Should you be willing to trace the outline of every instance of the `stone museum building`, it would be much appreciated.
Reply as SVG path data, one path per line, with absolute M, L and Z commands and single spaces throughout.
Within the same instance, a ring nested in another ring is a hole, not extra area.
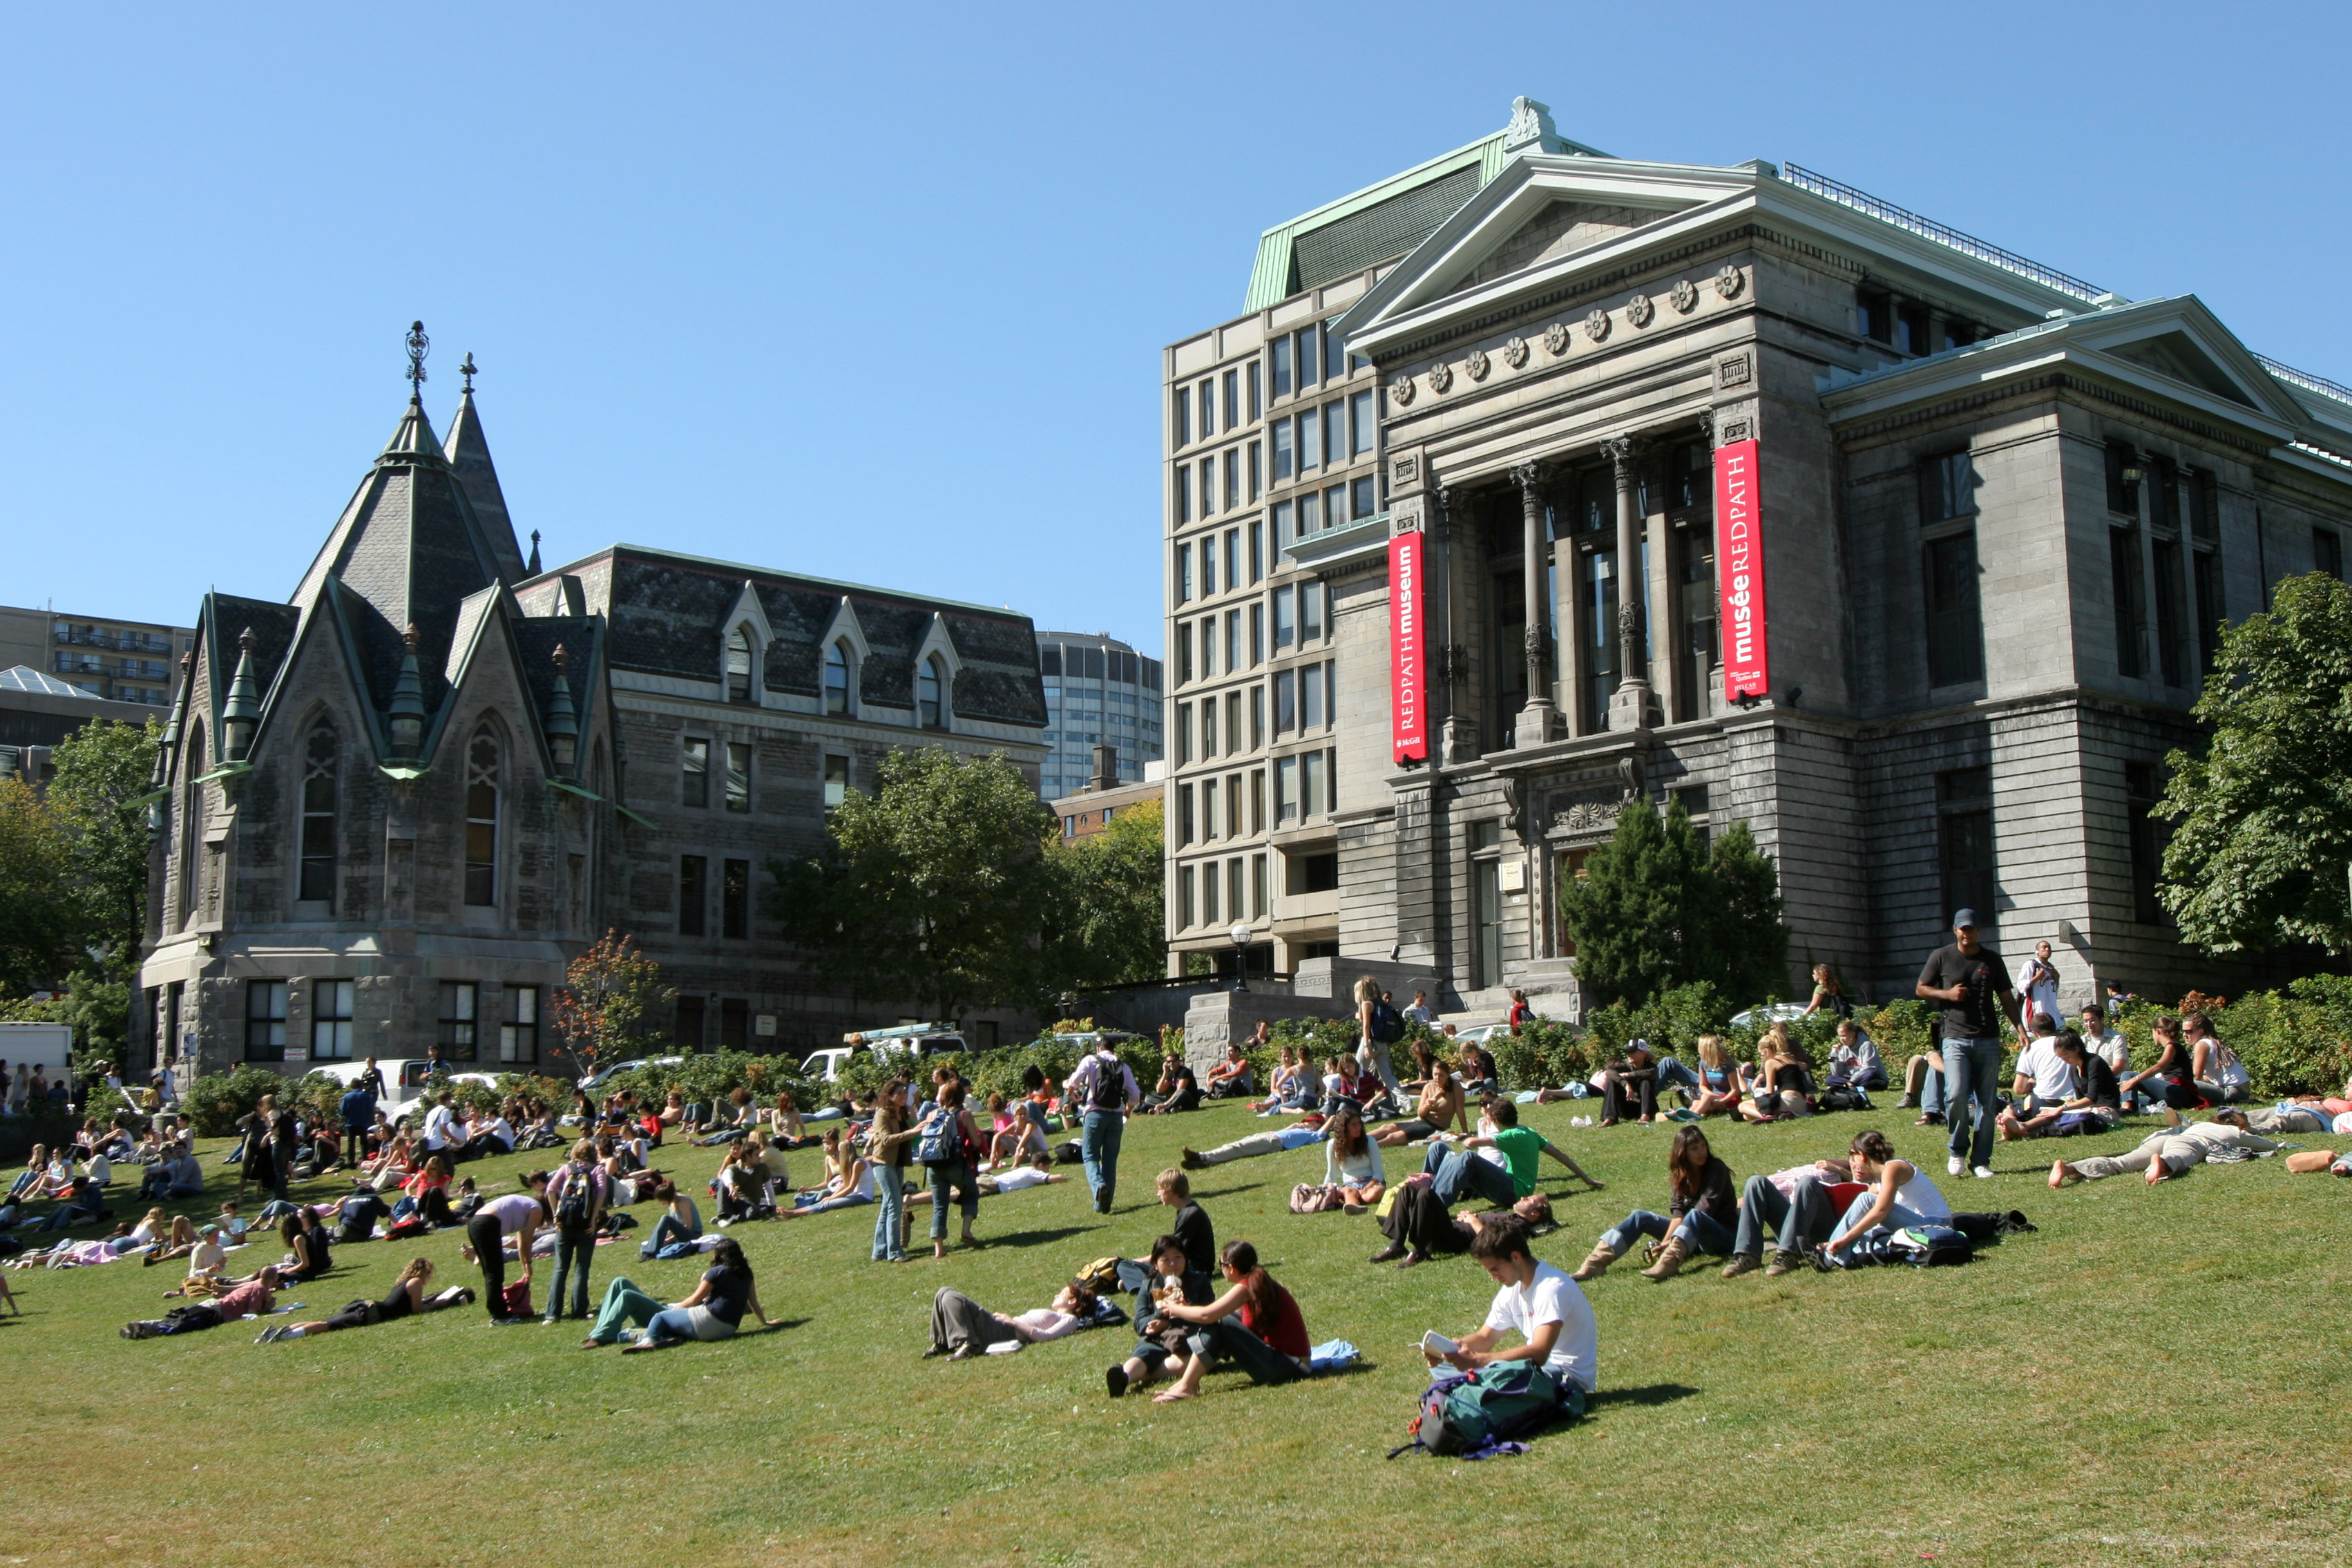
M 415 397 L 288 600 L 205 595 L 155 783 L 149 945 L 141 972 L 150 1046 L 193 1074 L 238 1064 L 419 1057 L 436 1040 L 451 1062 L 497 1068 L 557 1060 L 552 1004 L 569 962 L 609 929 L 634 935 L 678 992 L 669 1032 L 679 1050 L 746 1047 L 800 1055 L 855 1029 L 908 1018 L 898 998 L 843 996 L 796 963 L 768 909 L 769 861 L 816 849 L 826 814 L 895 747 L 1004 753 L 1035 784 L 1046 721 L 1031 622 L 999 610 L 620 544 L 550 571 L 520 552 L 468 384 L 445 443 Z
M 1519 100 L 1506 130 L 1277 226 L 1262 237 L 1241 315 L 1164 350 L 1171 969 L 1189 952 L 1231 951 L 1234 921 L 1286 972 L 1318 957 L 1436 981 L 1449 1006 L 1489 1006 L 1523 985 L 1554 1016 L 1580 1007 L 1558 895 L 1633 795 L 1684 803 L 1705 831 L 1744 820 L 1779 864 L 1791 932 L 1791 994 L 1806 963 L 1832 962 L 1860 992 L 1903 996 L 1956 906 L 1974 905 L 2012 952 L 2052 939 L 2070 1002 L 2104 979 L 2161 994 L 2188 971 L 2155 896 L 2163 826 L 2147 819 L 2225 622 L 2261 610 L 2283 575 L 2341 570 L 2352 513 L 2352 391 L 2253 354 L 2193 295 L 2132 301 L 1791 165 L 1694 166 L 1611 156 L 1559 137 L 1542 104 Z

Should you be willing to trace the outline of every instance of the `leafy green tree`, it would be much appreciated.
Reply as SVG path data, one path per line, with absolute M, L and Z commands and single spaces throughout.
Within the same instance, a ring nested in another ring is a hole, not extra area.
M 1788 935 L 1775 864 L 1759 848 L 1746 822 L 1734 822 L 1712 845 L 1706 866 L 1705 942 L 1682 978 L 1707 982 L 1739 1008 L 1784 994 L 1789 983 Z
M 1163 975 L 1166 952 L 1163 811 L 1160 803 L 1153 800 L 1119 810 L 1099 834 L 1049 843 L 1046 858 L 1060 885 L 1059 910 L 1049 931 L 1053 982 L 1074 988 L 1157 979 Z
M 1742 1005 L 1780 993 L 1787 985 L 1787 936 L 1775 868 L 1743 823 L 1734 825 L 1706 850 L 1678 800 L 1662 816 L 1646 799 L 1636 798 L 1621 811 L 1615 833 L 1586 861 L 1585 874 L 1562 889 L 1562 926 L 1576 947 L 1578 980 L 1594 1006 L 1639 1005 L 1672 988 L 1703 984 Z
M 56 984 L 70 970 L 78 956 L 76 939 L 81 927 L 81 911 L 69 874 L 74 840 L 52 806 L 30 784 L 19 778 L 0 780 L 0 995 L 17 995 Z
M 2311 943 L 2339 955 L 2352 950 L 2352 900 L 2347 894 L 2346 865 L 2352 860 L 2352 587 L 2317 574 L 2283 582 L 2269 610 L 2221 629 L 2220 652 L 2194 711 L 2211 731 L 2203 757 L 2177 751 L 2167 757 L 2172 778 L 2154 815 L 2174 823 L 2158 896 L 2187 941 L 2210 952 L 2273 950 Z
M 70 837 L 67 873 L 74 888 L 81 942 L 91 949 L 105 974 L 127 976 L 135 965 L 143 934 L 149 866 L 149 841 L 144 807 L 127 804 L 148 793 L 162 731 L 152 718 L 142 725 L 99 720 L 85 725 L 55 748 L 55 774 L 46 789 L 48 803 Z
M 824 852 L 771 867 L 776 888 L 770 907 L 807 964 L 829 982 L 866 998 L 921 1000 L 942 1020 L 957 1020 L 969 1006 L 1043 1005 L 1055 987 L 1040 940 L 1056 909 L 1057 878 L 1042 847 L 1055 820 L 1018 770 L 999 754 L 972 760 L 937 748 L 889 753 L 877 767 L 872 793 L 852 792 L 830 816 Z
M 609 930 L 604 937 L 568 964 L 565 985 L 556 997 L 554 1029 L 574 1057 L 584 1068 L 653 1053 L 662 1038 L 662 1011 L 676 998 L 677 991 L 662 983 L 659 965 L 637 950 L 633 938 Z

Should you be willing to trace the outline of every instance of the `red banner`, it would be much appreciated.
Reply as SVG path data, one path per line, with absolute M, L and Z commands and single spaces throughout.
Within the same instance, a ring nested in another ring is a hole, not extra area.
M 1392 741 L 1394 761 L 1399 764 L 1428 758 L 1424 605 L 1423 602 L 1425 535 L 1417 531 L 1397 533 L 1390 542 L 1389 555 L 1391 664 Z
M 1752 439 L 1723 446 L 1715 452 L 1717 557 L 1725 700 L 1734 701 L 1748 696 L 1769 697 L 1770 688 L 1765 592 L 1758 489 L 1758 442 Z

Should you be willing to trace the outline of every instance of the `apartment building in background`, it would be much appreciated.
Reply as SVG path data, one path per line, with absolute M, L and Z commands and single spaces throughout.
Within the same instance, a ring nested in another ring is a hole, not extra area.
M 1093 785 L 1097 745 L 1114 747 L 1118 779 L 1130 784 L 1143 780 L 1145 765 L 1162 759 L 1164 744 L 1161 662 L 1106 634 L 1040 631 L 1035 634 L 1037 659 L 1047 711 L 1046 744 L 1051 748 L 1040 767 L 1039 791 L 1045 801 Z
M 189 627 L 54 612 L 43 609 L 0 606 L 0 669 L 22 665 L 52 676 L 99 698 L 159 709 L 168 707 L 176 696 L 180 676 L 177 661 L 194 647 L 195 632 Z

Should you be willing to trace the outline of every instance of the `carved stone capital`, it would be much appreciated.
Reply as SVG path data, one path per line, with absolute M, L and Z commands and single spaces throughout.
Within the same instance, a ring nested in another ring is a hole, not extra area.
M 1696 417 L 1703 441 L 1711 441 L 1714 434 L 1716 420 L 1715 411 L 1711 408 L 1699 410 Z
M 1524 493 L 1541 490 L 1547 476 L 1546 465 L 1539 460 L 1529 460 L 1512 466 L 1508 470 L 1508 478 Z
M 1636 482 L 1635 460 L 1641 446 L 1635 437 L 1629 435 L 1612 438 L 1601 443 L 1601 451 L 1612 460 L 1616 488 L 1621 491 L 1632 490 Z
M 1631 603 L 1621 603 L 1616 612 L 1616 628 L 1621 644 L 1630 644 L 1635 637 L 1638 629 L 1636 611 Z
M 1530 625 L 1523 629 L 1523 646 L 1527 658 L 1532 661 L 1540 659 L 1544 649 L 1544 632 L 1540 626 Z
M 1431 509 L 1432 531 L 1440 537 L 1450 535 L 1453 521 L 1453 510 L 1454 488 L 1444 484 L 1433 484 L 1427 492 Z

